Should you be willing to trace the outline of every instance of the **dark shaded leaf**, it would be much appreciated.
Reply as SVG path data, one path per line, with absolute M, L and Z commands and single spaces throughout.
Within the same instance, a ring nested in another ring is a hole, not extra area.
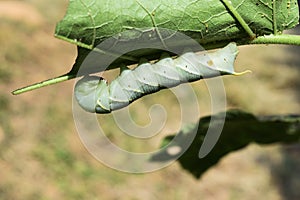
M 219 160 L 229 153 L 243 148 L 252 143 L 264 144 L 281 143 L 285 144 L 290 143 L 296 143 L 300 141 L 300 115 L 276 116 L 255 117 L 254 115 L 238 110 L 227 111 L 225 123 L 222 133 L 217 143 L 212 150 L 206 157 L 199 159 L 199 150 L 202 144 L 210 123 L 213 126 L 218 126 L 223 117 L 213 116 L 217 120 L 211 121 L 211 116 L 202 118 L 200 119 L 197 134 L 192 144 L 184 154 L 178 160 L 183 168 L 190 172 L 194 176 L 198 178 L 207 170 L 219 162 Z M 174 156 L 169 155 L 167 149 L 166 151 L 153 157 L 152 160 L 168 160 L 173 158 Z M 192 134 L 193 129 L 183 130 L 179 133 L 181 139 L 178 142 L 179 147 L 183 141 Z M 164 139 L 163 144 L 167 145 L 175 136 L 169 136 Z

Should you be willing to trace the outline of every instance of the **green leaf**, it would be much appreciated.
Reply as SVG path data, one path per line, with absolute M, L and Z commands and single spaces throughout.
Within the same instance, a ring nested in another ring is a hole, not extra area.
M 121 40 L 126 47 L 126 42 L 138 41 L 142 38 L 157 30 L 157 35 L 152 34 L 152 37 L 159 37 L 162 41 L 169 37 L 168 33 L 164 33 L 158 28 L 165 28 L 183 33 L 195 40 L 206 48 L 210 48 L 222 47 L 231 41 L 235 41 L 240 44 L 245 44 L 251 41 L 247 28 L 258 36 L 277 34 L 298 24 L 299 15 L 297 1 L 293 0 L 283 0 L 279 1 L 267 0 L 230 0 L 231 4 L 226 0 L 205 0 L 199 1 L 185 0 L 168 0 L 164 1 L 156 0 L 120 0 L 116 1 L 98 0 L 71 0 L 66 15 L 63 20 L 57 24 L 55 35 L 59 38 L 78 45 L 78 56 L 71 72 L 76 74 L 83 61 L 91 50 L 105 40 L 112 37 L 117 37 L 114 45 L 119 45 Z M 133 59 L 119 58 L 109 65 L 109 69 L 118 68 L 121 63 L 128 65 L 138 63 L 141 57 L 151 60 L 159 58 L 162 52 L 161 50 L 146 49 L 148 50 L 136 51 L 126 54 Z M 103 63 L 98 60 L 94 63 L 91 63 L 86 73 L 91 73 L 104 70 L 105 62 Z M 186 46 L 185 42 L 178 41 L 177 47 L 184 49 Z M 226 5 L 226 2 L 232 7 L 230 10 Z
M 178 160 L 182 167 L 191 173 L 194 177 L 199 178 L 207 170 L 217 164 L 219 160 L 227 154 L 245 147 L 249 144 L 254 142 L 260 144 L 285 143 L 296 143 L 300 141 L 300 115 L 278 116 L 272 116 L 258 117 L 246 112 L 238 110 L 231 110 L 226 113 L 226 118 L 224 127 L 221 135 L 217 143 L 210 153 L 205 157 L 201 159 L 199 157 L 199 150 L 209 126 L 216 127 L 222 119 L 223 114 L 213 116 L 216 120 L 210 122 L 212 116 L 206 117 L 200 119 L 196 137 L 191 145 L 188 149 Z M 193 134 L 194 131 L 197 124 L 185 128 L 178 133 L 180 136 L 177 144 L 180 146 L 180 142 L 184 141 Z M 168 155 L 168 148 L 165 151 L 157 155 L 152 158 L 153 161 L 173 159 L 172 158 L 177 155 Z M 168 136 L 163 141 L 163 146 L 167 145 L 175 136 Z
M 221 41 L 236 40 L 248 38 L 248 36 L 239 23 L 220 0 L 201 0 L 203 1 L 181 0 L 120 0 L 116 1 L 100 0 L 71 0 L 66 15 L 57 25 L 55 35 L 60 38 L 74 43 L 85 48 L 91 49 L 104 40 L 119 34 L 121 34 L 119 40 L 130 40 L 138 38 L 145 32 L 144 28 L 156 27 L 165 28 L 182 32 L 202 43 L 200 44 Z M 257 36 L 275 33 L 274 31 L 281 32 L 286 29 L 294 27 L 298 22 L 298 12 L 297 1 L 293 0 L 282 0 L 278 1 L 270 0 L 231 0 L 233 7 Z M 121 33 L 127 30 L 133 30 L 129 35 Z

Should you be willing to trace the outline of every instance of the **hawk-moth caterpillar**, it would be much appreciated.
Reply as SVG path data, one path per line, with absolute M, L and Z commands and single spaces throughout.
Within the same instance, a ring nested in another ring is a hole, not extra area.
M 99 113 L 109 113 L 112 111 L 125 107 L 135 100 L 145 95 L 153 93 L 165 88 L 174 87 L 182 83 L 191 82 L 205 78 L 209 78 L 224 75 L 236 75 L 243 74 L 234 72 L 234 62 L 238 53 L 237 45 L 233 42 L 223 48 L 211 53 L 196 54 L 192 52 L 185 53 L 177 58 L 173 59 L 169 57 L 160 60 L 154 64 L 144 63 L 131 70 L 127 69 L 121 71 L 120 75 L 109 84 L 108 84 L 106 80 L 96 76 L 86 76 L 77 82 L 75 86 L 75 96 L 80 106 L 87 111 Z

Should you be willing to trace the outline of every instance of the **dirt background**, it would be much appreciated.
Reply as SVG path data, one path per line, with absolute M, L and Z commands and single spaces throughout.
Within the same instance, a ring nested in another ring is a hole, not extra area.
M 53 37 L 55 25 L 64 15 L 68 2 L 60 0 L 24 0 L 22 1 L 0 1 L 0 136 L 0 199 L 143 199 L 147 200 L 162 199 L 250 199 L 295 200 L 300 198 L 300 151 L 298 145 L 283 146 L 279 144 L 260 146 L 253 144 L 242 150 L 233 153 L 222 159 L 220 163 L 205 173 L 200 180 L 196 180 L 176 163 L 162 170 L 148 174 L 137 175 L 118 172 L 105 166 L 92 157 L 81 143 L 74 124 L 72 113 L 72 95 L 74 81 L 70 81 L 37 90 L 17 96 L 11 95 L 11 91 L 23 86 L 65 73 L 70 69 L 76 56 L 76 47 Z M 249 68 L 254 73 L 238 77 L 228 77 L 224 78 L 229 108 L 240 108 L 258 115 L 299 113 L 300 103 L 299 83 L 300 68 L 299 47 L 292 47 L 273 45 L 241 47 L 236 66 L 238 72 Z M 137 102 L 134 106 L 141 111 L 135 115 L 140 124 L 149 122 L 147 115 L 141 115 L 154 100 L 167 104 L 166 92 L 161 92 Z M 202 115 L 209 114 L 209 98 L 205 84 L 199 82 L 191 84 L 197 91 Z M 175 116 L 163 133 L 170 134 L 177 131 Z M 100 121 L 113 133 L 111 120 L 100 116 Z M 115 142 L 125 145 L 136 145 L 113 136 Z M 137 145 L 137 150 L 142 150 L 142 146 Z M 299 29 L 294 29 L 294 33 L 299 33 Z

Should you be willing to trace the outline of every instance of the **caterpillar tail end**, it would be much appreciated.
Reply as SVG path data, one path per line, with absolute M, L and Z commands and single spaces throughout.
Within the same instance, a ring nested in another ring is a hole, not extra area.
M 242 72 L 234 72 L 233 75 L 238 76 L 250 73 L 252 73 L 252 71 L 250 70 L 246 70 Z

